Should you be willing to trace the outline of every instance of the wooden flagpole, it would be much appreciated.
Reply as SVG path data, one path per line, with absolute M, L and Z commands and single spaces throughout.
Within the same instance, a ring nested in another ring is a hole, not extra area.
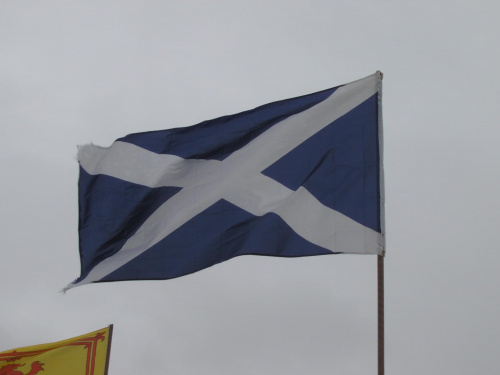
M 110 324 L 109 327 L 109 331 L 108 344 L 107 348 L 106 359 L 104 375 L 108 375 L 108 371 L 110 358 L 111 347 L 113 330 L 113 324 Z
M 384 262 L 385 250 L 381 255 L 377 255 L 377 277 L 378 311 L 378 375 L 384 375 Z

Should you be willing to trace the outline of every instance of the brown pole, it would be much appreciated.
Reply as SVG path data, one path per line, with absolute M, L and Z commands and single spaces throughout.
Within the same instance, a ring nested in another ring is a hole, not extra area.
M 110 358 L 111 346 L 113 330 L 113 324 L 110 324 L 109 327 L 109 333 L 107 350 L 105 368 L 104 375 L 108 375 L 109 362 Z
M 384 375 L 384 257 L 385 253 L 377 256 L 377 264 L 378 304 L 378 375 Z

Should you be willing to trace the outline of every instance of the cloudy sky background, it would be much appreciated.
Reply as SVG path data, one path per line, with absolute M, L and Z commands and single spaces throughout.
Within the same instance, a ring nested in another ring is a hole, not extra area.
M 128 133 L 191 125 L 209 119 L 246 110 L 268 102 L 306 94 L 352 81 L 381 70 L 384 74 L 384 110 L 387 244 L 386 271 L 386 374 L 492 374 L 500 372 L 500 293 L 499 210 L 500 160 L 498 111 L 500 95 L 499 1 L 477 1 L 263 1 L 7 1 L 0 1 L 0 294 L 0 351 L 72 337 L 115 324 L 109 375 L 142 373 L 238 375 L 369 374 L 376 373 L 376 256 L 345 255 L 290 259 L 248 256 L 237 258 L 192 275 L 169 281 L 149 281 L 95 284 L 74 289 L 64 295 L 58 292 L 79 275 L 77 223 L 77 145 L 91 142 L 103 146 Z

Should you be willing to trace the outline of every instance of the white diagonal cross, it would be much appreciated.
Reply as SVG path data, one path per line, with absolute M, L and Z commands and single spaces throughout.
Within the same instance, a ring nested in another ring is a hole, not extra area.
M 322 204 L 302 186 L 295 191 L 260 173 L 265 169 L 313 135 L 369 98 L 377 92 L 380 77 L 376 74 L 337 89 L 330 97 L 307 110 L 291 116 L 272 127 L 222 161 L 212 160 L 184 159 L 173 155 L 154 153 L 132 144 L 116 141 L 109 149 L 88 145 L 80 148 L 78 158 L 82 168 L 92 175 L 102 174 L 149 187 L 171 186 L 182 187 L 180 191 L 161 205 L 125 243 L 119 251 L 96 265 L 84 279 L 68 288 L 99 280 L 127 263 L 160 241 L 194 217 L 222 199 L 227 201 L 254 215 L 261 216 L 270 212 L 277 214 L 299 235 L 310 242 L 332 251 L 379 254 L 382 247 L 381 234 L 356 222 L 344 215 Z

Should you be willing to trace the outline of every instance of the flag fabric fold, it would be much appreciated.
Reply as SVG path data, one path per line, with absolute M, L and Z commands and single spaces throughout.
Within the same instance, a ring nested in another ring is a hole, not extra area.
M 19 348 L 2 352 L 0 352 L 0 375 L 8 375 L 12 374 L 21 375 L 42 375 L 42 373 L 53 375 L 106 375 L 108 367 L 112 330 L 112 324 L 111 326 L 81 336 L 57 342 Z
M 80 166 L 79 189 L 79 224 L 81 276 L 66 288 L 96 282 L 147 279 L 169 279 L 192 273 L 240 255 L 261 255 L 294 257 L 342 253 L 365 254 L 382 254 L 385 244 L 382 152 L 381 73 L 377 73 L 363 79 L 316 93 L 272 103 L 245 112 L 208 121 L 190 127 L 131 134 L 117 140 L 108 148 L 87 145 L 79 147 L 78 158 Z

